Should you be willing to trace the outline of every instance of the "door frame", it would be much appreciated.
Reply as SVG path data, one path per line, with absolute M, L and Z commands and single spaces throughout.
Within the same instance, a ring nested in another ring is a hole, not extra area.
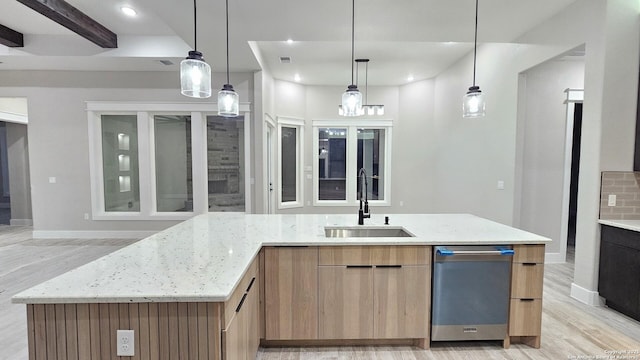
M 276 210 L 276 197 L 275 188 L 276 190 L 275 175 L 276 171 L 275 167 L 276 161 L 275 157 L 276 153 L 276 122 L 269 114 L 265 114 L 264 129 L 265 127 L 264 136 L 264 160 L 265 168 L 264 186 L 265 192 L 264 211 L 268 214 L 274 214 Z
M 566 257 L 568 234 L 569 208 L 570 198 L 570 192 L 571 176 L 573 140 L 575 103 L 583 103 L 584 99 L 584 89 L 572 89 L 568 88 L 564 91 L 567 96 L 564 102 L 566 105 L 566 133 L 564 157 L 563 185 L 562 212 L 561 224 L 560 259 L 555 259 L 559 262 L 566 262 Z

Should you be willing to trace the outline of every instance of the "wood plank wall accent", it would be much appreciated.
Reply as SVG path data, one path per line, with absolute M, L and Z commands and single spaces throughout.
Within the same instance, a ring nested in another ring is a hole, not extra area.
M 168 360 L 179 359 L 202 360 L 221 360 L 221 339 L 222 323 L 220 303 L 125 303 L 121 304 L 27 304 L 27 316 L 29 351 L 29 360 L 109 360 L 113 359 L 128 360 Z M 135 357 L 116 357 L 116 330 L 135 330 Z

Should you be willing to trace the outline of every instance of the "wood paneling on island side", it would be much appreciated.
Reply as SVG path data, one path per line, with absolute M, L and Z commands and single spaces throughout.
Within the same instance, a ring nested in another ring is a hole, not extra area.
M 70 360 L 74 359 L 91 360 L 109 360 L 114 359 L 149 360 L 164 359 L 221 360 L 220 344 L 221 322 L 221 305 L 217 303 L 129 303 L 127 304 L 27 304 L 27 313 L 30 360 Z M 135 330 L 135 357 L 116 357 L 116 330 Z

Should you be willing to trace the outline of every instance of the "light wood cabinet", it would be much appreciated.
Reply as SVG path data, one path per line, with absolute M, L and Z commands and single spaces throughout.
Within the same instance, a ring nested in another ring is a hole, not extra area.
M 264 251 L 265 306 L 264 310 L 265 322 L 265 339 L 270 340 L 318 339 L 318 247 L 266 247 Z
M 512 267 L 511 296 L 509 318 L 508 336 L 505 340 L 505 348 L 512 342 L 521 342 L 536 348 L 540 347 L 542 309 L 544 263 L 545 244 L 539 245 L 514 245 L 514 255 Z
M 257 260 L 251 266 L 230 298 L 224 305 L 225 322 L 225 326 L 222 332 L 222 360 L 251 360 L 255 359 L 259 344 L 260 339 L 259 326 L 260 321 L 259 316 L 259 281 Z
M 430 287 L 430 269 L 429 264 L 431 248 L 426 246 L 346 246 L 342 247 L 320 247 L 319 252 L 319 292 L 320 296 L 319 311 L 319 339 L 424 339 L 419 344 L 424 347 L 428 346 Z
M 320 296 L 319 313 L 319 339 L 368 339 L 373 338 L 373 267 L 363 265 L 356 265 L 354 266 L 324 266 L 319 268 L 319 292 Z
M 374 338 L 428 338 L 430 298 L 430 268 L 426 265 L 408 266 L 375 266 L 374 271 Z

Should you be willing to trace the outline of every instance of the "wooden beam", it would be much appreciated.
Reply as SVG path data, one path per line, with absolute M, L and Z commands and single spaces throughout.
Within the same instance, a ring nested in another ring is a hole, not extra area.
M 0 44 L 10 47 L 24 47 L 23 34 L 16 31 L 0 24 Z
M 117 48 L 117 35 L 82 12 L 68 3 L 62 0 L 16 0 L 43 15 L 103 48 Z

